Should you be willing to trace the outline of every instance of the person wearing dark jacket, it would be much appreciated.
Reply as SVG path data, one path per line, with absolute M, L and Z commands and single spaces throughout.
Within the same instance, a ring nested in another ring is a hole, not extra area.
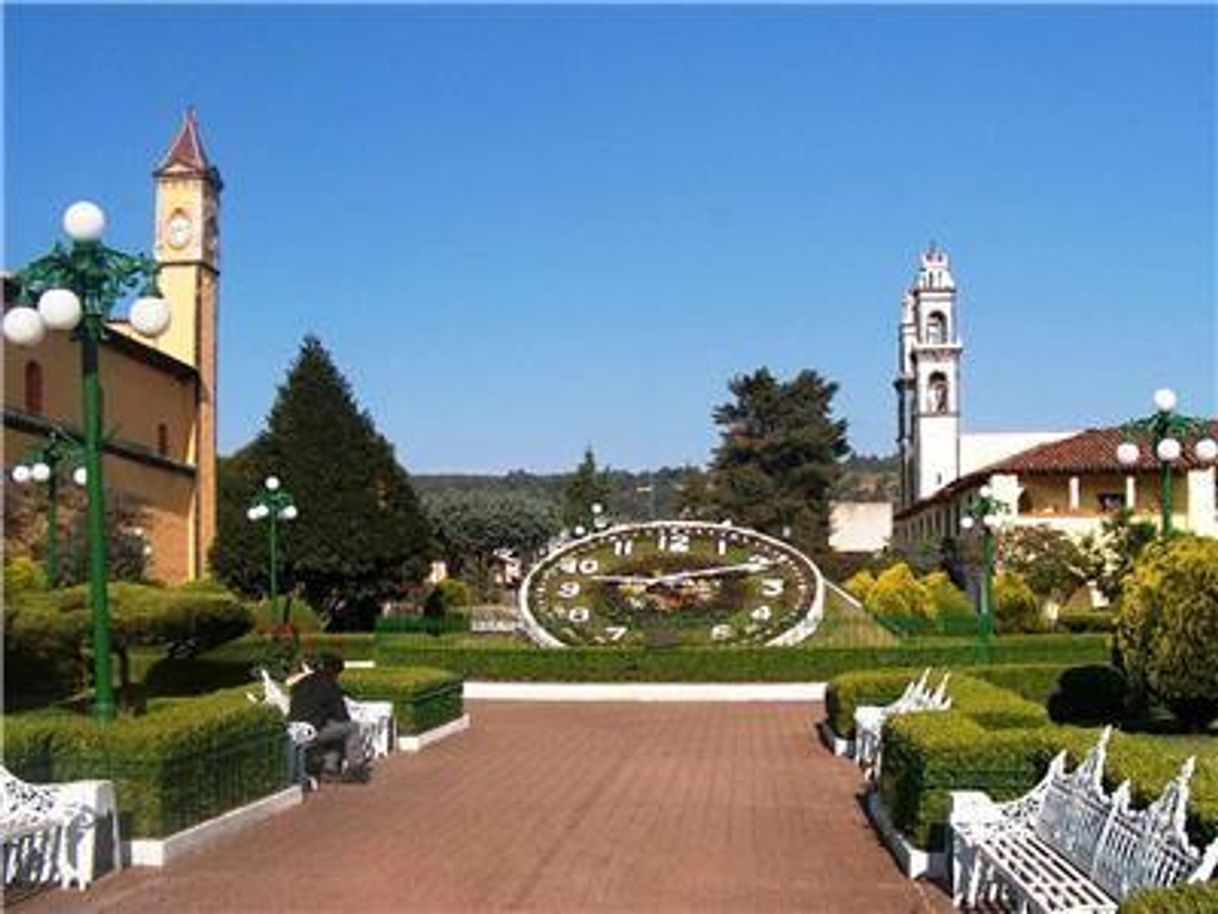
M 342 744 L 346 763 L 342 776 L 345 781 L 367 781 L 369 774 L 368 762 L 365 752 L 364 742 L 357 723 L 351 720 L 343 694 L 337 680 L 344 666 L 342 659 L 335 654 L 324 654 L 319 659 L 318 668 L 295 683 L 291 688 L 289 720 L 307 722 L 317 730 L 316 745 L 323 746 L 330 744 Z

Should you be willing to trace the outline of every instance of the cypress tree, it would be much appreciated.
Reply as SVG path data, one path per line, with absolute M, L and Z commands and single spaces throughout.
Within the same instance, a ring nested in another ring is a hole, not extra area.
M 396 460 L 392 444 L 378 432 L 369 413 L 359 408 L 350 386 L 316 336 L 305 339 L 270 412 L 265 431 L 235 459 L 221 478 L 219 536 L 212 558 L 218 575 L 233 585 L 250 589 L 252 568 L 266 568 L 266 532 L 246 519 L 245 510 L 259 492 L 266 476 L 275 475 L 293 496 L 299 512 L 297 520 L 282 524 L 281 553 L 285 589 L 296 585 L 333 628 L 369 628 L 383 599 L 400 597 L 424 579 L 434 548 L 430 526 L 405 469 Z M 251 547 L 262 561 L 248 555 Z

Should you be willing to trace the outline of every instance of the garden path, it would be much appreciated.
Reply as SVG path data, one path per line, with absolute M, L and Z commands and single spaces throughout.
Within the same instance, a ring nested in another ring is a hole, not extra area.
M 469 702 L 474 727 L 417 755 L 396 754 L 382 764 L 370 785 L 326 784 L 300 806 L 164 868 L 128 870 L 100 881 L 86 893 L 46 891 L 17 906 L 20 914 L 48 911 L 146 912 L 245 911 L 581 912 L 782 911 L 888 914 L 951 910 L 947 897 L 934 886 L 907 881 L 878 842 L 857 803 L 860 779 L 854 766 L 833 757 L 809 734 L 809 721 L 822 717 L 821 707 L 801 704 L 576 704 Z

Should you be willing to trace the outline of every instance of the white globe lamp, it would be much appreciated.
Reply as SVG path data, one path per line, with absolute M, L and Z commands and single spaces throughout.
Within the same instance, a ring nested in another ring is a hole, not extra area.
M 11 476 L 14 481 L 19 484 L 24 484 L 29 482 L 31 474 L 30 467 L 23 465 L 18 465 L 11 471 Z
M 992 495 L 992 487 L 988 485 L 984 485 L 979 489 L 979 493 L 982 498 L 990 498 Z
M 1194 446 L 1194 454 L 1198 461 L 1205 463 L 1213 462 L 1218 456 L 1218 443 L 1212 438 L 1206 437 L 1197 441 Z
M 584 536 L 586 532 L 585 528 L 582 526 L 576 526 L 574 529 L 575 536 L 580 537 Z
M 31 347 L 38 345 L 42 340 L 45 334 L 46 326 L 38 312 L 33 308 L 25 306 L 11 308 L 3 317 L 3 334 L 8 341 L 18 346 Z
M 63 228 L 70 238 L 79 242 L 96 242 L 101 238 L 106 226 L 105 214 L 99 206 L 89 201 L 80 201 L 73 204 L 66 209 L 63 216 Z
M 289 505 L 284 507 L 280 513 L 282 519 L 290 521 L 296 519 L 298 512 L 294 505 Z
M 988 528 L 995 528 L 999 522 L 997 515 L 991 514 L 987 514 L 982 519 L 982 523 Z
M 170 324 L 171 316 L 169 307 L 166 301 L 162 298 L 154 296 L 145 296 L 137 299 L 133 304 L 129 313 L 129 320 L 133 328 L 144 337 L 157 338 L 167 330 Z
M 1169 437 L 1159 441 L 1156 447 L 1156 454 L 1161 461 L 1169 463 L 1174 462 L 1180 458 L 1181 454 L 1181 445 L 1178 440 Z
M 1119 462 L 1124 466 L 1132 466 L 1139 462 L 1140 456 L 1140 452 L 1136 443 L 1128 441 L 1119 444 L 1116 451 L 1116 455 Z
M 1171 388 L 1162 388 L 1155 391 L 1153 398 L 1154 405 L 1160 412 L 1169 412 L 1175 409 L 1177 402 L 1177 395 Z
M 86 468 L 82 466 L 75 469 L 72 477 L 75 484 L 82 487 L 86 485 L 87 481 L 87 472 Z
M 278 490 L 280 487 L 280 481 L 277 477 L 272 475 L 267 477 L 264 484 L 266 489 L 273 492 Z
M 33 465 L 31 469 L 31 476 L 34 481 L 41 483 L 47 482 L 51 476 L 51 469 L 49 465 L 43 462 L 38 462 Z
M 39 298 L 37 309 L 40 318 L 47 327 L 53 330 L 72 330 L 79 324 L 82 313 L 82 306 L 79 298 L 71 289 L 55 288 L 45 291 Z
M 973 517 L 969 516 L 966 516 L 960 519 L 961 528 L 965 530 L 971 530 L 974 526 L 975 522 Z

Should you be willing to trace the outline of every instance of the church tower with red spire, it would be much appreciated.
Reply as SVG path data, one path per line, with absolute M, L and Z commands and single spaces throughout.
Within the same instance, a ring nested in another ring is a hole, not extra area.
M 158 282 L 173 314 L 169 330 L 155 344 L 156 348 L 198 370 L 198 407 L 191 437 L 191 458 L 197 469 L 196 492 L 191 511 L 193 577 L 201 574 L 216 530 L 216 447 L 217 339 L 219 280 L 219 198 L 223 186 L 218 169 L 208 161 L 193 108 L 188 109 L 166 155 L 153 173 L 156 184 L 156 202 L 154 254 L 161 266 Z

